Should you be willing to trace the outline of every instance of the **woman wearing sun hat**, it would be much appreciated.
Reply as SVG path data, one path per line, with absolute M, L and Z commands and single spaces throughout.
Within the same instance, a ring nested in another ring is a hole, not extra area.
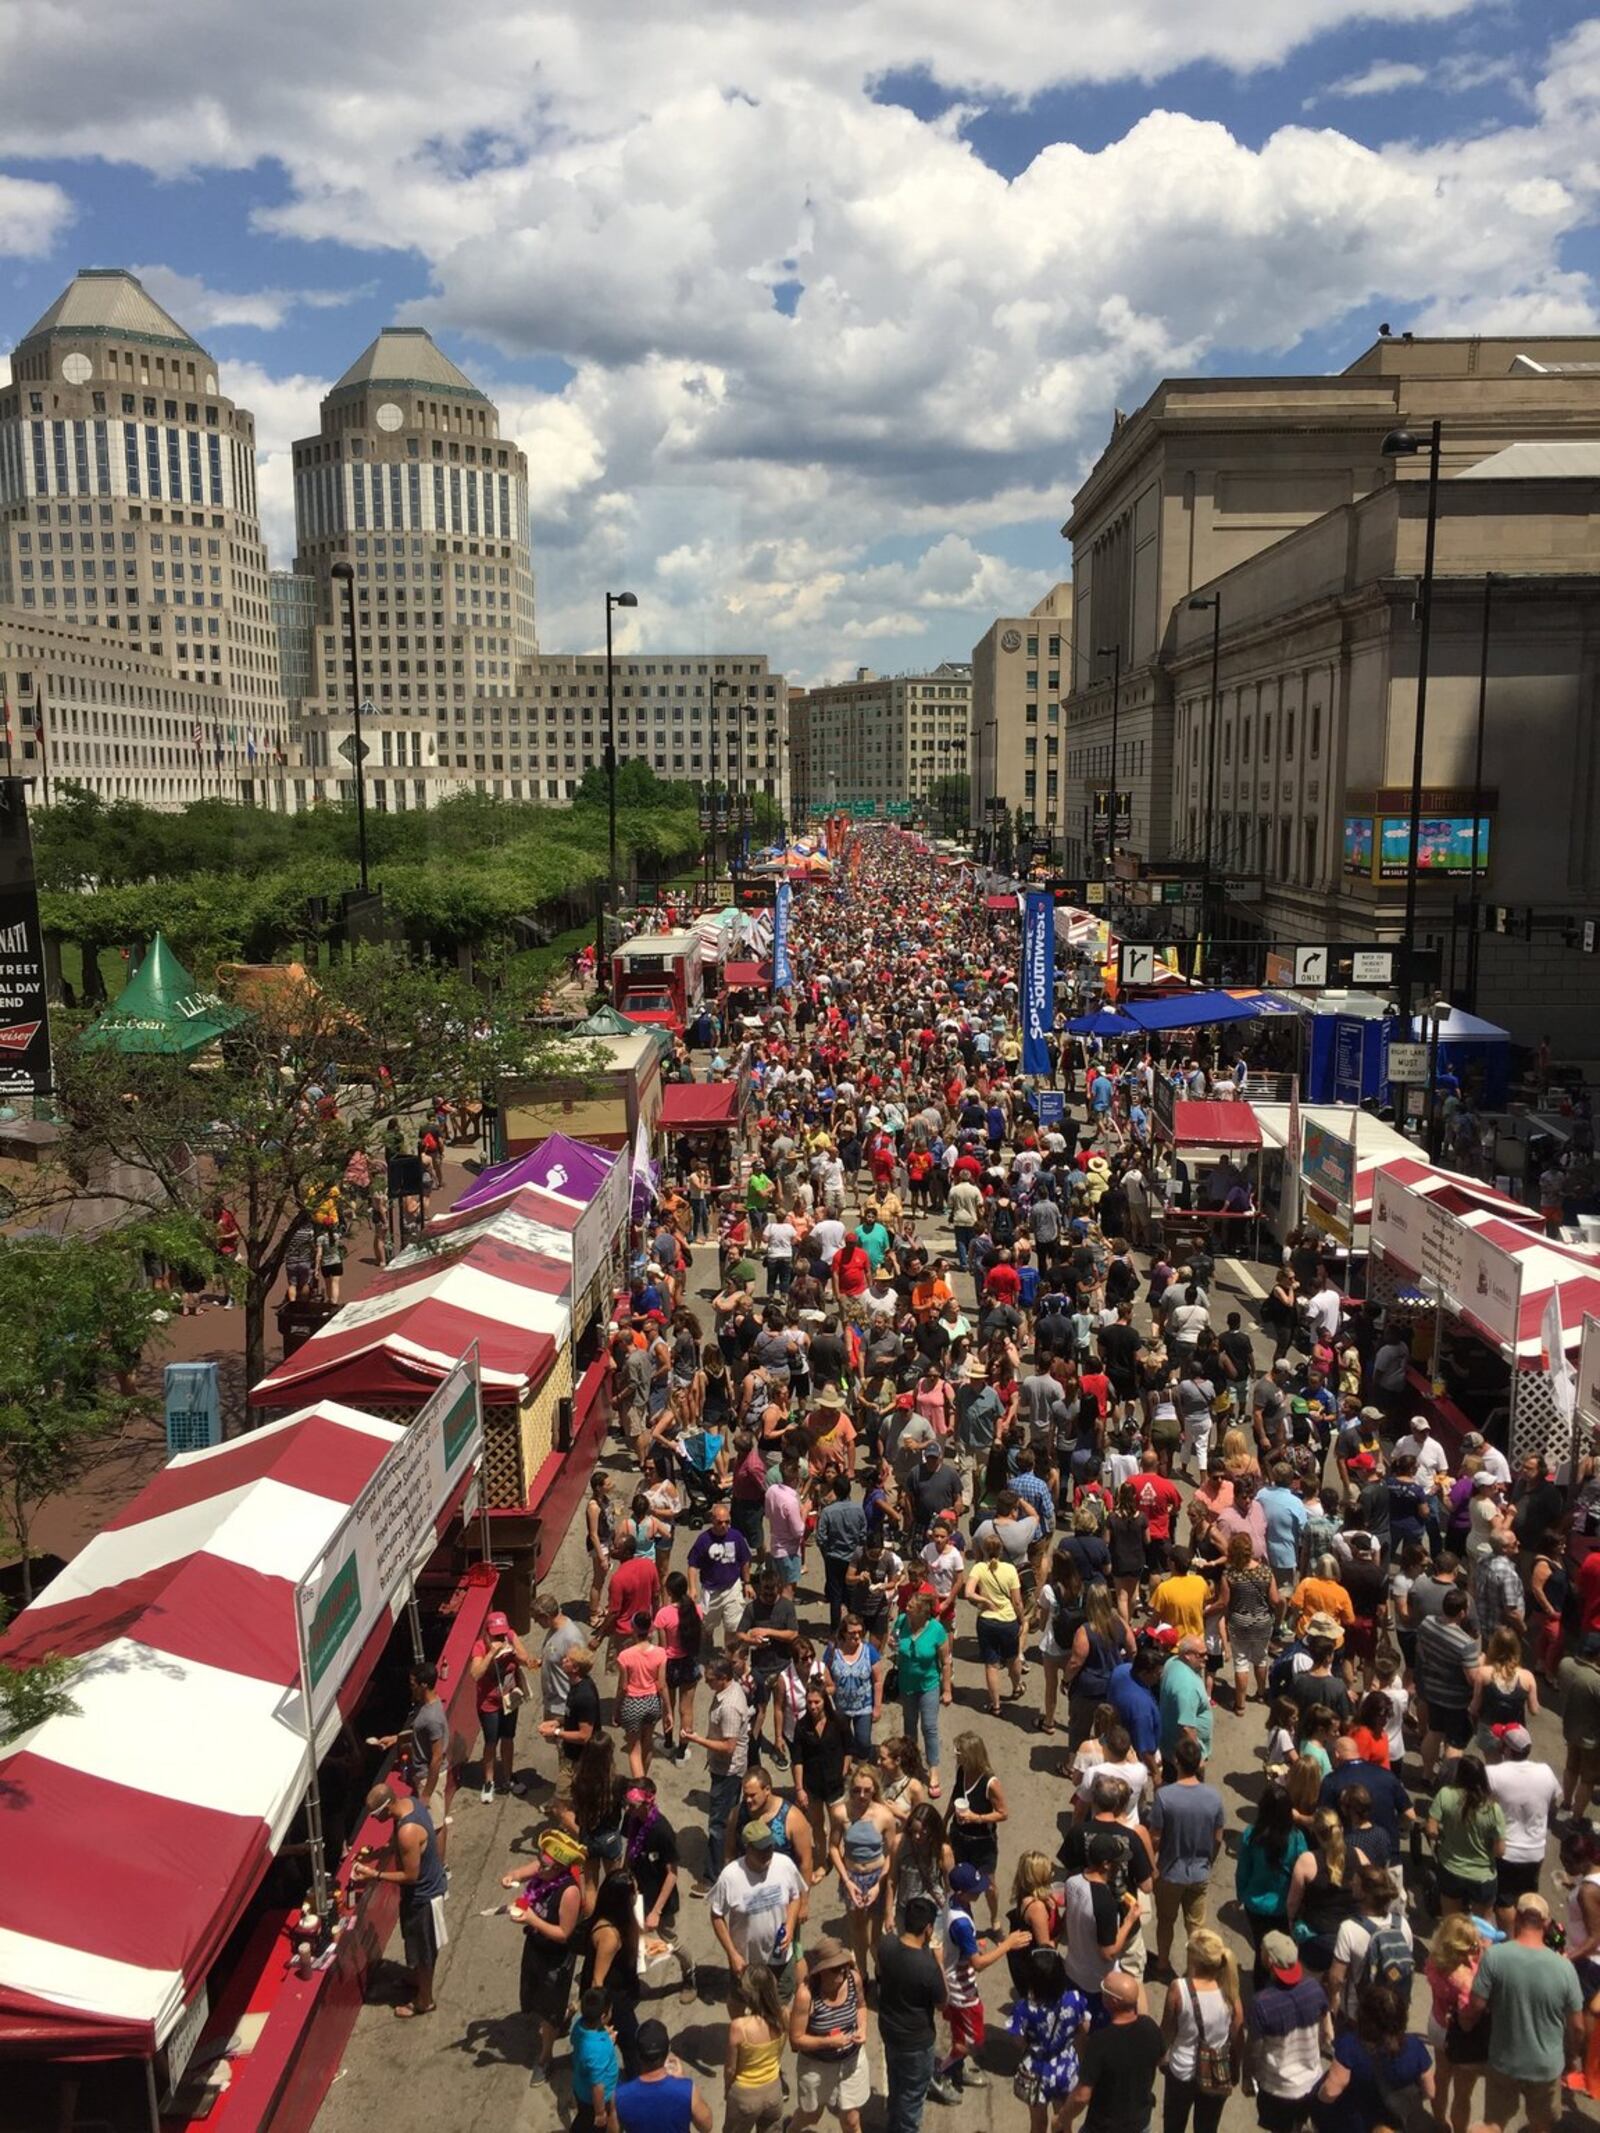
M 791 2007 L 789 2037 L 798 2059 L 797 2109 L 789 2122 L 789 2133 L 805 2133 L 830 2111 L 844 2133 L 860 2133 L 860 2115 L 872 2092 L 866 2048 L 869 2020 L 862 1977 L 851 1951 L 831 1935 L 822 1935 L 810 1952 Z
M 502 1887 L 520 1892 L 510 1907 L 510 1916 L 524 1927 L 519 1983 L 519 2010 L 535 2023 L 536 2053 L 530 2081 L 537 2086 L 549 2081 L 556 2036 L 564 2028 L 571 1990 L 583 1904 L 580 1871 L 587 1857 L 586 1849 L 567 1831 L 549 1824 L 537 1832 L 533 1862 L 502 1875 Z

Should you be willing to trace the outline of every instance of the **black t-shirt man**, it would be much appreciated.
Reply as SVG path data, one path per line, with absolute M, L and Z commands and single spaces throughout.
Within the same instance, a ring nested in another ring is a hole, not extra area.
M 944 1977 L 939 1963 L 926 1948 L 909 1946 L 899 1935 L 885 1936 L 878 1954 L 878 2023 L 884 2047 L 910 2052 L 932 2048 L 936 2040 L 936 2017 L 945 2000 Z
M 1113 1819 L 1094 1816 L 1068 1830 L 1060 1847 L 1060 1859 L 1069 1875 L 1086 1871 L 1088 1840 L 1095 1835 L 1115 1838 L 1120 1848 L 1118 1858 L 1109 1865 L 1104 1884 L 1090 1882 L 1098 1944 L 1103 1947 L 1113 1942 L 1122 1922 L 1121 1899 L 1125 1891 L 1137 1894 L 1151 1884 L 1152 1876 L 1148 1853 L 1142 1840 L 1121 1823 Z
M 591 1738 L 602 1730 L 602 1713 L 599 1689 L 592 1679 L 583 1677 L 571 1683 L 566 1703 L 563 1730 L 573 1731 L 587 1724 L 592 1728 Z M 582 1752 L 582 1744 L 564 1741 L 560 1746 L 564 1760 L 575 1763 Z
M 1137 1383 L 1137 1358 L 1143 1343 L 1138 1331 L 1132 1324 L 1119 1322 L 1103 1328 L 1099 1335 L 1099 1348 L 1114 1386 L 1131 1388 Z
M 1341 1727 L 1347 1724 L 1351 1710 L 1349 1694 L 1342 1677 L 1332 1672 L 1316 1673 L 1308 1669 L 1303 1669 L 1291 1675 L 1284 1691 L 1302 1717 L 1314 1706 L 1321 1704 L 1332 1710 Z
M 941 1513 L 954 1509 L 962 1494 L 961 1478 L 956 1469 L 942 1461 L 931 1469 L 925 1465 L 912 1475 L 908 1487 L 918 1531 L 924 1529 Z
M 669 1871 L 677 1868 L 679 1861 L 677 1838 L 674 1828 L 664 1815 L 658 1814 L 642 1839 L 624 1834 L 628 1845 L 627 1865 L 636 1883 L 647 1919 L 653 1913 Z M 676 1884 L 660 1911 L 659 1924 L 668 1930 L 674 1925 L 679 1911 L 679 1890 Z
M 1128 2023 L 1112 2023 L 1090 2034 L 1080 2053 L 1080 2084 L 1092 2091 L 1083 2122 L 1084 2133 L 1147 2133 L 1154 2107 L 1154 2077 L 1166 2050 L 1160 2027 L 1149 2015 L 1141 2014 Z

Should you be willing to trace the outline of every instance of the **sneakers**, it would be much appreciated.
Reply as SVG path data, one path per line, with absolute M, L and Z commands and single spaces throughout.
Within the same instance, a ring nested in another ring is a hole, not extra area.
M 492 1804 L 496 1796 L 494 1784 L 491 1780 L 483 1783 L 480 1790 L 480 1800 L 485 1804 Z
M 522 1778 L 514 1778 L 507 1789 L 511 1795 L 520 1799 L 526 1797 L 528 1790 L 528 1781 Z
M 926 2093 L 928 2097 L 940 2104 L 950 2106 L 956 2105 L 960 2100 L 960 2092 L 947 2078 L 936 2076 L 930 2083 Z
M 536 2061 L 530 2071 L 529 2078 L 529 2087 L 538 2088 L 548 2085 L 550 2081 L 550 2071 L 541 2061 Z
M 963 2063 L 962 2076 L 962 2088 L 985 2089 L 991 2085 L 988 2076 L 968 2062 Z

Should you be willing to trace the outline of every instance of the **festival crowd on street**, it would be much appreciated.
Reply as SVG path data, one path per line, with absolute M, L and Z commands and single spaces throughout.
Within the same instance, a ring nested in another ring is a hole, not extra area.
M 1226 1241 L 1168 1259 L 1163 1214 L 1176 1181 L 1153 1128 L 1157 1080 L 1232 1095 L 1242 1072 L 1232 1031 L 1053 1050 L 1052 1105 L 1020 1073 L 1016 926 L 910 836 L 879 833 L 795 899 L 788 941 L 794 984 L 759 1018 L 721 1032 L 715 1065 L 751 1087 L 744 1139 L 721 1152 L 691 1137 L 672 1150 L 611 1335 L 614 1431 L 525 1637 L 493 1614 L 475 1662 L 483 1747 L 451 1809 L 452 1945 L 434 1939 L 444 1793 L 437 1686 L 423 1667 L 398 1732 L 422 1806 L 398 1821 L 408 1993 L 380 2025 L 369 2009 L 321 2124 L 356 2126 L 363 2064 L 494 2125 L 459 2083 L 461 2055 L 518 2069 L 523 2126 L 786 2133 L 960 2124 L 1109 2132 L 1551 2126 L 1600 2091 L 1600 1836 L 1587 1814 L 1600 1770 L 1600 1557 L 1568 1547 L 1596 1521 L 1587 1460 L 1579 1488 L 1477 1436 L 1448 1446 L 1411 1407 L 1403 1329 L 1345 1292 L 1305 1241 L 1253 1268 Z

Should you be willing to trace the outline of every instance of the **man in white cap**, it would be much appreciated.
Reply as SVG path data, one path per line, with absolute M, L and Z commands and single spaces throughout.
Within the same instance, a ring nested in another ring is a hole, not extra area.
M 1449 1460 L 1444 1448 L 1433 1434 L 1429 1417 L 1414 1413 L 1410 1420 L 1408 1435 L 1397 1444 L 1397 1449 L 1413 1452 L 1416 1458 L 1419 1478 L 1431 1486 L 1437 1476 L 1449 1473 Z
M 1537 1891 L 1548 1841 L 1550 1818 L 1561 1802 L 1561 1781 L 1549 1764 L 1531 1761 L 1532 1736 L 1524 1725 L 1497 1722 L 1489 1728 L 1498 1757 L 1489 1761 L 1486 1773 L 1491 1794 L 1504 1811 L 1506 1836 L 1499 1868 L 1495 1910 L 1497 1923 L 1508 1936 L 1513 1930 L 1517 1900 Z
M 1481 1469 L 1506 1488 L 1511 1487 L 1512 1473 L 1505 1455 L 1495 1446 L 1489 1443 L 1481 1432 L 1473 1431 L 1463 1438 L 1463 1455 L 1476 1455 L 1480 1461 Z

